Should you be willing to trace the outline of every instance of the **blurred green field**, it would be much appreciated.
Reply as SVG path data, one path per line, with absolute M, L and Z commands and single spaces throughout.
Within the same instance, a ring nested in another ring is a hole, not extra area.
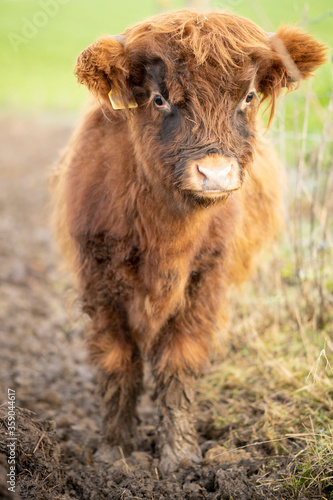
M 175 9 L 184 7 L 190 3 L 183 0 L 142 0 L 138 2 L 131 0 L 120 2 L 113 0 L 29 0 L 0 0 L 0 65 L 1 69 L 0 92 L 0 107 L 12 110 L 32 110 L 55 109 L 67 111 L 76 111 L 88 96 L 86 90 L 77 86 L 73 74 L 73 67 L 78 53 L 98 37 L 104 34 L 120 33 L 128 26 L 166 8 Z M 333 46 L 333 17 L 332 0 L 319 0 L 309 3 L 307 7 L 304 0 L 225 0 L 210 0 L 211 9 L 228 9 L 251 18 L 269 31 L 274 31 L 281 22 L 305 25 L 307 30 L 328 45 Z M 314 89 L 325 102 L 331 86 L 331 64 L 318 71 L 319 78 L 314 82 Z

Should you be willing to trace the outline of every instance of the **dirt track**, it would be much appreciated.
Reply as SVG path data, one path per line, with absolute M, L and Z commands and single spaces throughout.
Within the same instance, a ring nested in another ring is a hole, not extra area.
M 208 450 L 223 444 L 227 429 L 213 433 L 210 421 L 212 406 L 209 401 L 201 405 L 199 422 L 202 449 L 206 456 L 205 465 L 195 468 L 186 468 L 168 478 L 161 480 L 157 474 L 158 458 L 155 453 L 155 431 L 158 416 L 146 394 L 141 401 L 141 450 L 113 463 L 108 461 L 107 450 L 100 447 L 99 419 L 94 370 L 85 362 L 84 337 L 84 319 L 74 325 L 69 322 L 65 304 L 71 282 L 58 271 L 60 259 L 49 229 L 47 177 L 62 148 L 68 140 L 73 123 L 72 119 L 48 115 L 43 117 L 3 118 L 0 122 L 1 171 L 0 212 L 0 309 L 1 319 L 0 384 L 1 406 L 0 469 L 1 474 L 0 499 L 8 495 L 5 475 L 8 471 L 6 453 L 7 425 L 7 388 L 15 389 L 16 395 L 16 427 L 18 439 L 16 449 L 16 489 L 21 498 L 42 499 L 102 499 L 106 498 L 181 499 L 251 499 L 284 498 L 261 487 L 257 481 L 259 470 L 272 451 L 263 448 L 252 453 L 240 451 L 234 455 L 225 454 L 225 459 L 216 459 L 216 454 Z

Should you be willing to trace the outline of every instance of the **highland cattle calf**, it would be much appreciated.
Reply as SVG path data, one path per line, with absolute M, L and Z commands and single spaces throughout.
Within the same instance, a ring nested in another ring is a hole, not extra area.
M 85 311 L 91 318 L 88 346 L 91 359 L 98 367 L 100 390 L 103 403 L 105 440 L 112 446 L 121 446 L 126 453 L 137 446 L 136 402 L 142 390 L 143 360 L 150 362 L 156 386 L 156 398 L 160 412 L 159 442 L 160 468 L 163 473 L 174 470 L 181 461 L 201 461 L 192 406 L 195 380 L 208 359 L 213 334 L 224 326 L 227 316 L 227 292 L 230 285 L 242 282 L 251 270 L 253 258 L 264 243 L 274 237 L 281 221 L 281 167 L 269 143 L 263 139 L 256 117 L 260 101 L 270 102 L 272 117 L 276 100 L 283 88 L 291 90 L 325 61 L 325 47 L 298 28 L 284 27 L 270 35 L 247 19 L 226 12 L 199 14 L 187 10 L 154 17 L 126 30 L 123 34 L 101 38 L 80 54 L 75 70 L 78 80 L 89 88 L 95 99 L 76 132 L 54 177 L 54 220 L 56 235 L 68 263 L 75 275 Z

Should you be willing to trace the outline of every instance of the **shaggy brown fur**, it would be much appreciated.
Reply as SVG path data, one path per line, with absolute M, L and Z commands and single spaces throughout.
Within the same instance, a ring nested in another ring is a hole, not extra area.
M 182 11 L 155 17 L 126 30 L 122 37 L 104 37 L 89 47 L 79 56 L 75 71 L 79 81 L 85 84 L 97 98 L 75 134 L 54 178 L 54 219 L 56 234 L 68 263 L 77 278 L 84 309 L 91 316 L 91 332 L 88 344 L 91 359 L 100 369 L 100 386 L 105 408 L 105 436 L 110 445 L 121 445 L 128 452 L 136 443 L 136 401 L 142 387 L 143 358 L 151 363 L 156 381 L 156 397 L 161 411 L 160 450 L 162 472 L 168 472 L 184 459 L 198 461 L 200 457 L 192 409 L 193 381 L 207 361 L 213 333 L 222 328 L 227 318 L 227 291 L 230 284 L 243 282 L 252 267 L 253 259 L 264 242 L 275 236 L 281 220 L 281 167 L 269 143 L 264 140 L 256 121 L 259 100 L 270 100 L 273 114 L 276 99 L 282 88 L 292 89 L 325 61 L 325 47 L 293 26 L 280 28 L 275 36 L 270 36 L 250 21 L 228 13 L 201 14 Z M 135 98 L 138 108 L 113 111 L 108 96 L 110 89 L 120 95 L 126 108 Z

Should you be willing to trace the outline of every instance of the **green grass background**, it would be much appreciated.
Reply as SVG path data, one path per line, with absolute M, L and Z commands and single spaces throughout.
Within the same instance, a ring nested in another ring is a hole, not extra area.
M 11 110 L 32 110 L 55 109 L 66 111 L 74 111 L 79 109 L 87 96 L 87 90 L 76 85 L 73 68 L 77 56 L 84 48 L 101 35 L 119 33 L 128 26 L 156 13 L 167 5 L 172 9 L 185 7 L 186 2 L 182 0 L 161 1 L 151 0 L 122 0 L 93 0 L 0 0 L 0 107 Z M 249 17 L 269 31 L 273 31 L 282 23 L 305 24 L 307 30 L 315 36 L 332 47 L 333 43 L 333 0 L 316 0 L 307 3 L 301 0 L 210 0 L 211 8 L 232 10 L 242 15 Z M 320 69 L 313 88 L 325 101 L 331 88 L 331 64 L 327 64 L 324 68 Z M 57 11 L 53 15 L 41 14 L 48 1 L 56 5 Z M 34 32 L 29 39 L 24 36 L 24 29 L 31 23 L 35 26 Z M 23 38 L 17 40 L 17 47 L 13 46 L 12 39 L 18 36 Z M 36 19 L 39 24 L 44 26 L 36 27 Z

